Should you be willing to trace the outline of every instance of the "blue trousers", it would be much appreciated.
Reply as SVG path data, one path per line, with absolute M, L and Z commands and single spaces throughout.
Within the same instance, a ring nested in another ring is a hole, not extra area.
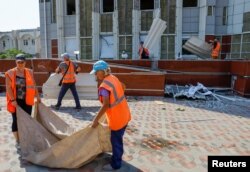
M 68 90 L 69 89 L 70 89 L 73 95 L 76 105 L 77 108 L 80 108 L 81 107 L 78 95 L 76 88 L 75 83 L 63 83 L 61 87 L 61 89 L 59 93 L 58 100 L 56 106 L 59 106 L 60 108 L 62 100 Z
M 113 169 L 117 169 L 121 168 L 122 160 L 122 156 L 124 152 L 123 145 L 123 136 L 125 132 L 127 126 L 126 126 L 121 129 L 116 131 L 112 130 L 111 131 L 111 136 L 112 152 L 111 165 Z

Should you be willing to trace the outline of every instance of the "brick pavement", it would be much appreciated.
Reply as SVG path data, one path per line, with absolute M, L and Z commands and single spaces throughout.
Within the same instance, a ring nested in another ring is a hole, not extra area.
M 123 158 L 124 162 L 122 168 L 117 171 L 132 172 L 142 171 L 149 172 L 207 172 L 207 155 L 250 155 L 250 106 L 218 106 L 207 108 L 206 102 L 185 100 L 177 100 L 175 103 L 172 98 L 154 97 L 129 97 L 129 103 L 132 113 L 132 120 L 127 129 L 124 140 L 125 152 Z M 6 112 L 5 103 L 5 97 L 0 96 L 0 106 L 2 110 L 0 112 L 0 171 L 11 171 L 15 172 L 24 171 L 84 171 L 84 172 L 101 171 L 102 167 L 108 160 L 110 154 L 103 154 L 99 156 L 92 162 L 78 169 L 71 170 L 61 169 L 54 169 L 38 166 L 22 160 L 16 150 L 14 139 L 11 133 L 11 116 Z M 72 126 L 79 129 L 87 125 L 93 118 L 100 106 L 99 102 L 95 100 L 80 100 L 83 108 L 79 113 L 73 109 L 74 101 L 63 101 L 63 106 L 60 110 L 56 112 L 59 116 Z M 55 104 L 56 100 L 42 100 L 47 105 Z

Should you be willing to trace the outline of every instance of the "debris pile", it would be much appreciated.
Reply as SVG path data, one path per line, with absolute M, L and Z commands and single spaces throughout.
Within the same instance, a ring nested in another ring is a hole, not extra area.
M 197 86 L 192 86 L 194 85 L 188 86 L 189 85 L 184 86 L 172 85 L 167 85 L 165 88 L 165 94 L 171 96 L 173 96 L 175 98 L 182 98 L 197 99 L 201 99 L 206 100 L 207 98 L 207 96 L 213 96 L 213 93 L 206 88 L 203 84 L 199 83 L 197 83 Z
M 198 82 L 196 86 L 190 85 L 183 86 L 173 85 L 166 85 L 165 90 L 165 96 L 168 97 L 173 97 L 175 102 L 176 102 L 177 97 L 179 99 L 187 99 L 196 100 L 194 101 L 187 101 L 188 105 L 192 107 L 201 108 L 216 109 L 225 110 L 230 107 L 230 108 L 234 106 L 246 108 L 250 108 L 245 104 L 250 104 L 250 100 L 246 98 L 241 97 L 235 94 L 234 93 L 230 88 L 213 88 L 209 89 L 202 84 Z

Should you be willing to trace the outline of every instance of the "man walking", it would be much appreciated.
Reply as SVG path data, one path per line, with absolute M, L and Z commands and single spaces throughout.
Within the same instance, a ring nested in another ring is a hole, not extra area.
M 70 89 L 73 95 L 75 102 L 76 106 L 75 109 L 80 110 L 81 108 L 81 107 L 78 95 L 75 84 L 76 83 L 76 79 L 75 74 L 76 74 L 81 70 L 79 66 L 75 63 L 70 60 L 70 57 L 68 53 L 65 53 L 60 56 L 64 59 L 64 61 L 60 63 L 58 67 L 56 68 L 55 72 L 59 74 L 60 72 L 63 76 L 62 83 L 57 102 L 57 104 L 53 106 L 51 106 L 58 110 L 59 110 L 63 98 L 68 90 L 69 89 Z

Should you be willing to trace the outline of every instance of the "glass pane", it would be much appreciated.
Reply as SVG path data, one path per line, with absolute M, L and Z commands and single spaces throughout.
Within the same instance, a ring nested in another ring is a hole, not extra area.
M 212 16 L 213 15 L 212 11 L 213 13 L 213 7 L 212 6 L 208 6 L 207 12 L 207 16 Z
M 240 43 L 241 41 L 241 35 L 233 35 L 232 38 L 232 42 L 235 43 Z
M 250 44 L 250 34 L 249 33 L 247 34 L 243 34 L 243 41 L 241 42 L 249 42 Z M 249 46 L 249 48 L 250 48 L 250 47 Z
M 149 31 L 153 21 L 153 11 L 141 11 L 141 31 Z

